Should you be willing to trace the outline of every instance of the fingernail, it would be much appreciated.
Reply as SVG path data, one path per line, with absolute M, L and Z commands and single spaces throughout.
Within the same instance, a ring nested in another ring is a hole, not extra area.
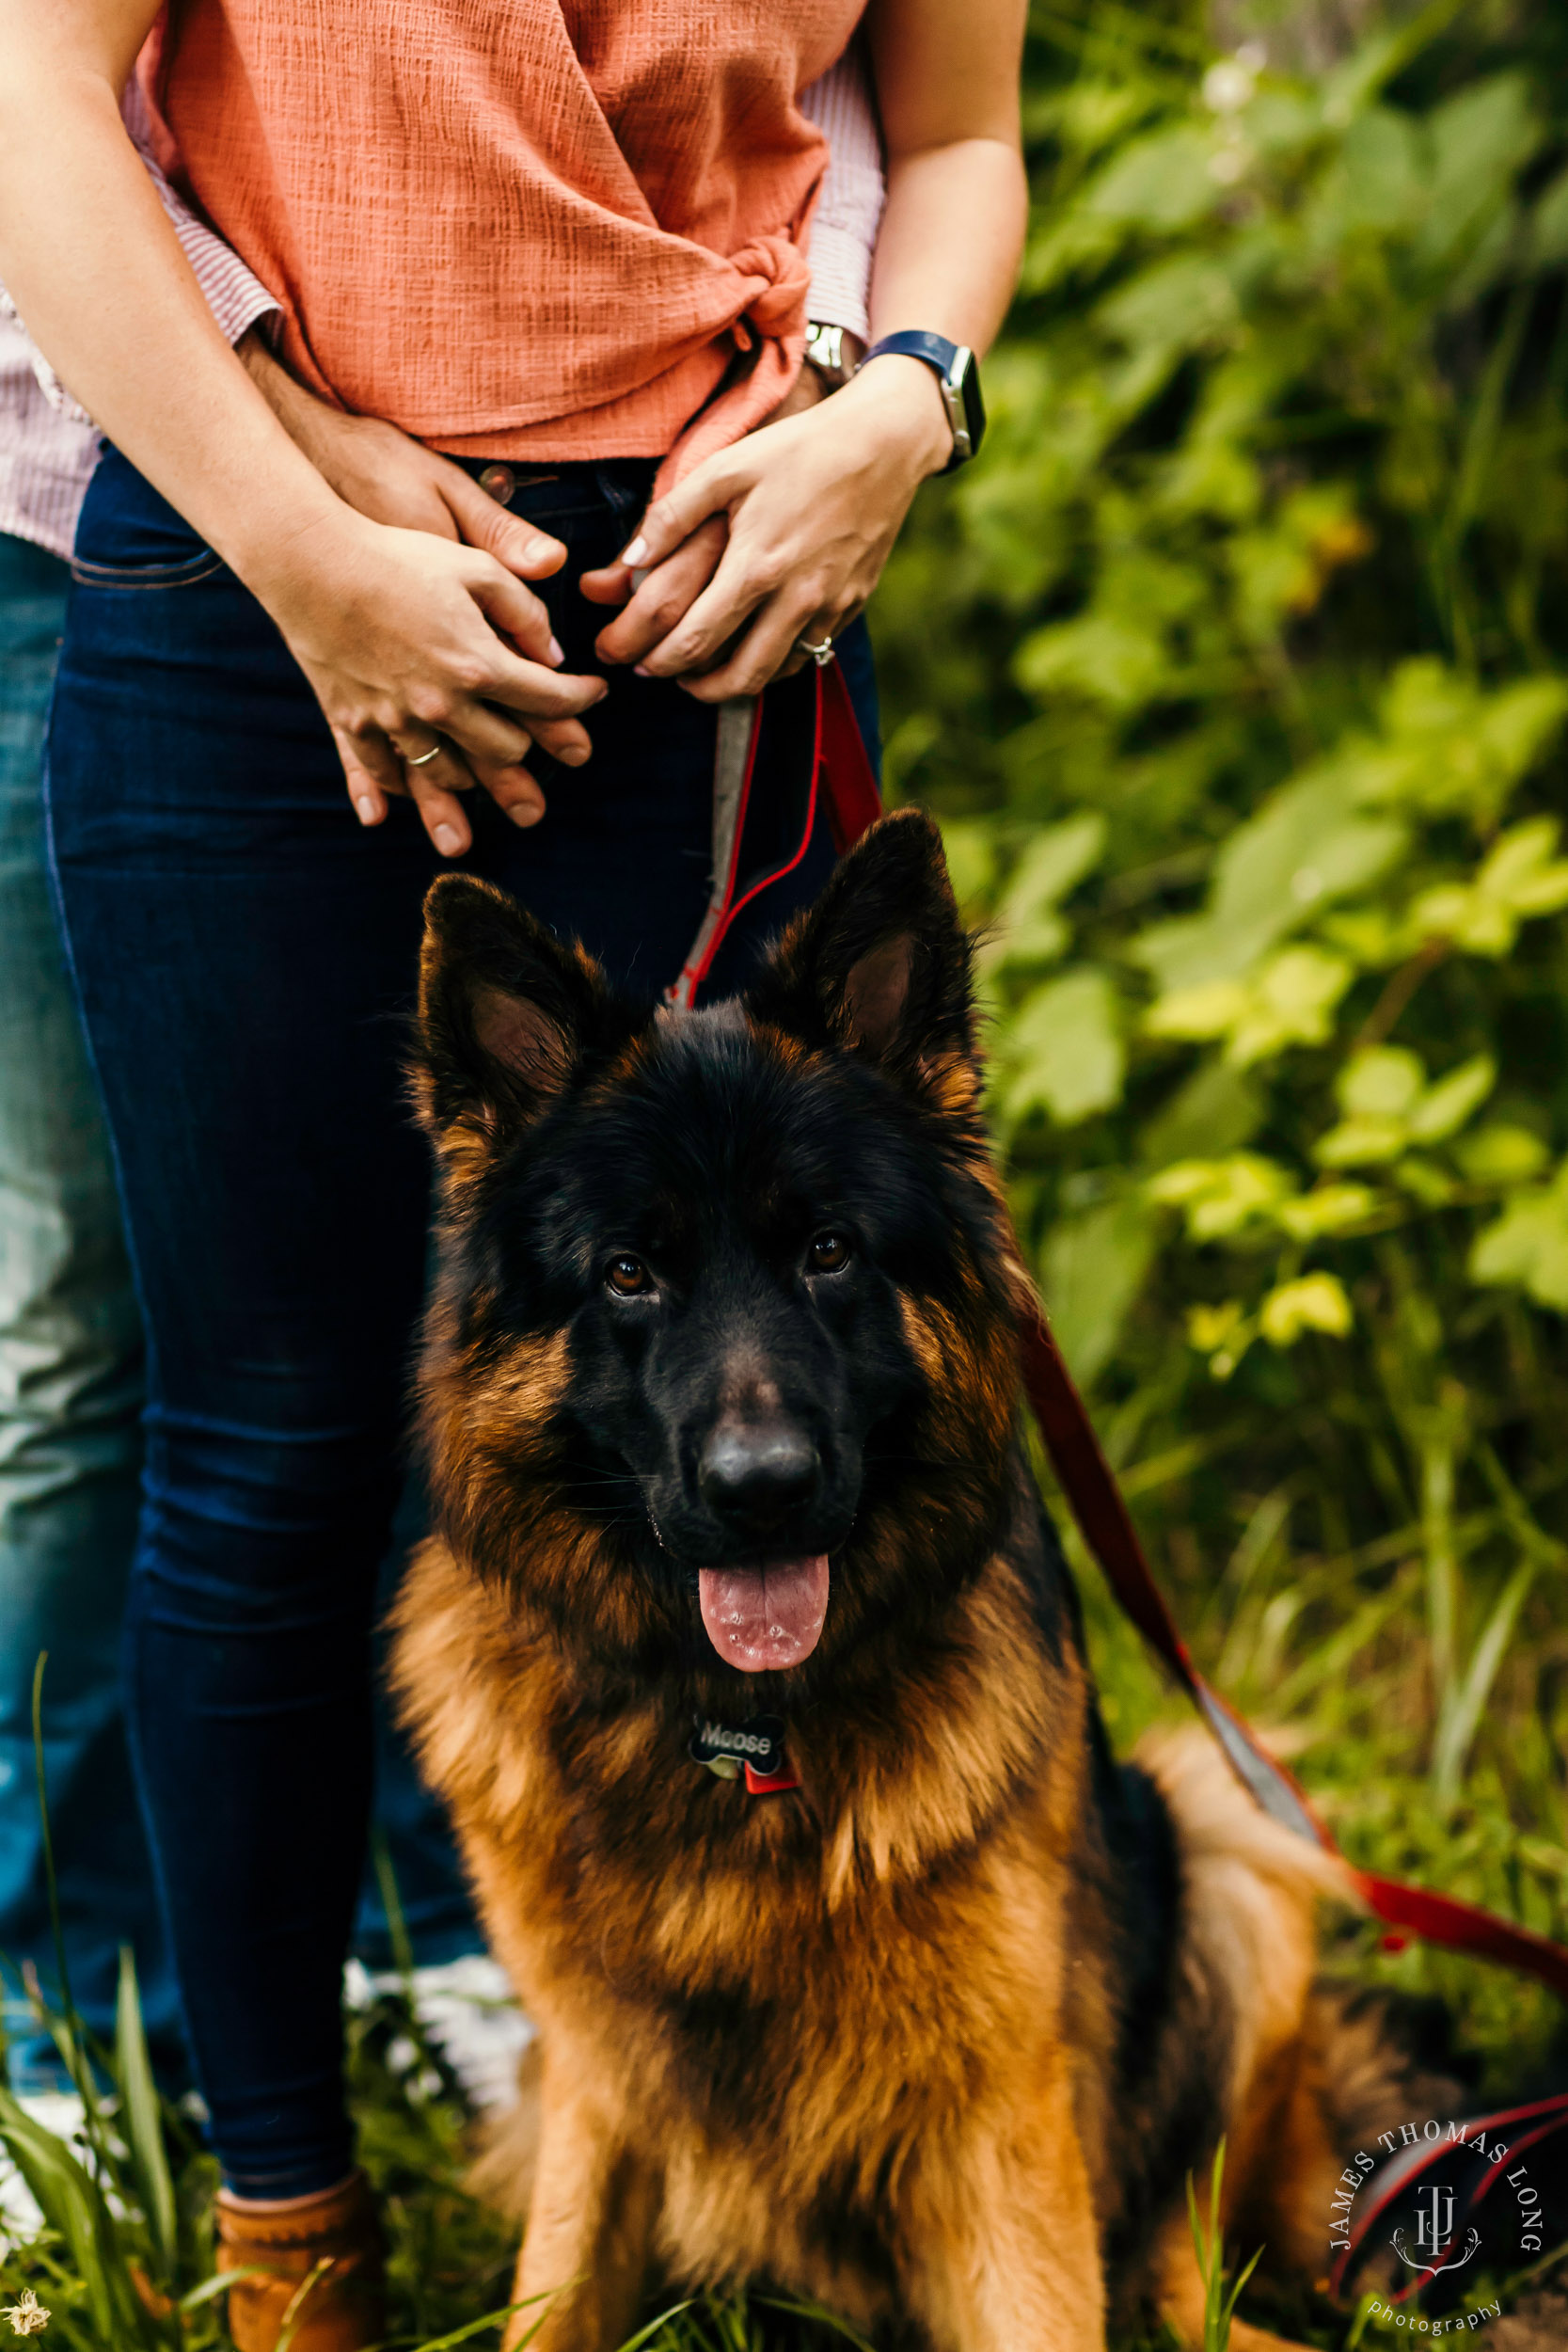
M 448 824 L 439 824 L 434 829 L 433 837 L 435 844 L 443 854 L 450 856 L 456 855 L 464 846 L 461 835 L 455 828 Z
M 569 745 L 562 749 L 557 755 L 558 759 L 563 764 L 575 767 L 585 763 L 591 755 L 590 748 L 584 746 Z
M 513 822 L 521 829 L 531 828 L 538 822 L 545 812 L 542 803 L 521 802 L 513 804 L 508 811 Z
M 622 564 L 634 568 L 645 561 L 649 552 L 645 539 L 639 534 L 625 549 L 620 559 Z
M 645 679 L 652 678 L 655 675 L 646 665 L 639 664 L 634 667 L 634 675 Z
M 558 666 L 564 661 L 564 651 L 558 639 L 552 635 L 549 641 L 548 651 L 551 661 Z
M 369 796 L 356 796 L 353 803 L 361 825 L 371 826 L 378 822 L 379 809 L 377 803 Z
M 525 543 L 522 557 L 523 562 L 531 563 L 544 560 L 554 552 L 554 543 L 545 537 L 533 536 Z

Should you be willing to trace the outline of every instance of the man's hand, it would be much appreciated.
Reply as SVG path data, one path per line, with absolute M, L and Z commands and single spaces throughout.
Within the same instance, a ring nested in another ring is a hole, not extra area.
M 327 618 L 316 598 L 300 635 L 285 630 L 332 724 L 356 812 L 367 825 L 382 821 L 388 794 L 412 795 L 436 845 L 451 855 L 467 847 L 472 835 L 456 794 L 480 783 L 516 823 L 527 827 L 545 814 L 544 795 L 522 763 L 531 739 L 570 767 L 591 756 L 589 735 L 576 718 L 546 715 L 551 710 L 584 707 L 587 702 L 554 691 L 597 683 L 552 679 L 542 702 L 534 691 L 526 729 L 515 727 L 472 704 L 464 712 L 465 738 L 449 724 L 424 741 L 395 740 L 388 709 L 371 717 L 359 665 L 339 666 L 354 644 L 329 648 Z M 383 421 L 349 415 L 309 392 L 277 361 L 254 328 L 237 345 L 239 356 L 292 438 L 343 501 L 372 521 L 477 549 L 521 581 L 550 577 L 565 560 L 564 546 L 507 511 L 460 468 Z M 558 670 L 562 658 L 542 602 L 522 586 L 500 592 L 492 576 L 486 608 L 503 641 L 542 669 Z M 416 757 L 438 739 L 442 748 L 427 764 L 405 768 L 403 752 Z M 446 616 L 467 637 L 460 612 Z M 438 689 L 423 679 L 431 709 Z M 404 566 L 395 560 L 388 576 L 389 585 Z
M 532 824 L 543 812 L 543 795 L 523 763 L 533 740 L 566 741 L 562 755 L 577 764 L 587 753 L 578 717 L 607 691 L 602 678 L 561 675 L 543 606 L 496 558 L 436 533 L 377 524 L 339 506 L 328 521 L 288 536 L 250 581 L 306 674 L 332 730 L 360 821 L 380 822 L 388 794 L 408 791 L 436 847 L 448 856 L 462 853 L 472 837 L 458 794 L 479 782 L 518 824 Z

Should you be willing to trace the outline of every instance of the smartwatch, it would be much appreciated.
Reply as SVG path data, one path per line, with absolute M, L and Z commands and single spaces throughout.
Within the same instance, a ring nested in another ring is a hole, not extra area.
M 953 455 L 943 471 L 952 472 L 974 456 L 981 446 L 986 421 L 977 363 L 972 350 L 927 330 L 908 330 L 885 337 L 873 345 L 860 364 L 863 367 L 879 355 L 911 356 L 930 367 L 939 379 L 953 437 Z

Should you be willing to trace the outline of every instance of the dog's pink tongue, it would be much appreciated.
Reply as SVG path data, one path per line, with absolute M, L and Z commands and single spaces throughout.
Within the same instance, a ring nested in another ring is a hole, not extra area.
M 826 1554 L 761 1567 L 699 1570 L 699 1599 L 704 1625 L 720 1657 L 744 1673 L 790 1668 L 810 1655 L 819 1639 L 827 1610 L 831 1576 Z

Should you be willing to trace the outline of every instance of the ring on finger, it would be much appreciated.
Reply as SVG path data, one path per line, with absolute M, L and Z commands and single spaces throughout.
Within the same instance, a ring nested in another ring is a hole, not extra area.
M 400 755 L 407 768 L 420 768 L 430 763 L 444 750 L 445 744 L 438 739 L 430 748 L 417 756 L 404 751 Z
M 831 634 L 824 634 L 820 641 L 814 643 L 804 635 L 796 641 L 796 650 L 809 657 L 819 668 L 826 667 L 834 658 L 833 639 Z

